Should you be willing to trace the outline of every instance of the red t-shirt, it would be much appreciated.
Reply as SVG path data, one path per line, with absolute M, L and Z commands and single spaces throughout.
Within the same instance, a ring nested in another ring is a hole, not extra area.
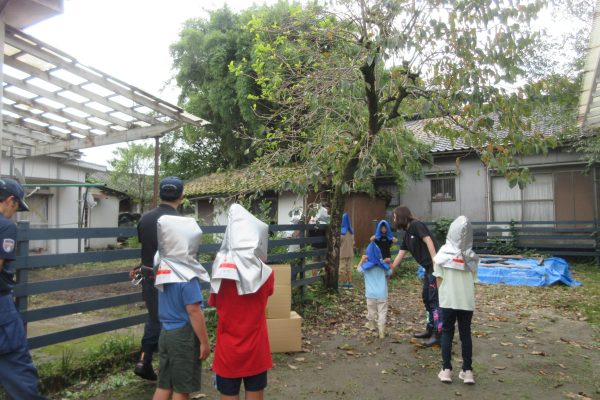
M 209 298 L 209 305 L 217 308 L 218 320 L 216 344 L 212 368 L 215 373 L 224 378 L 237 378 L 257 375 L 273 367 L 266 322 L 266 305 L 269 296 L 273 294 L 274 286 L 274 270 L 265 283 L 256 293 L 244 295 L 238 295 L 235 281 L 223 279 L 218 294 L 212 293 Z

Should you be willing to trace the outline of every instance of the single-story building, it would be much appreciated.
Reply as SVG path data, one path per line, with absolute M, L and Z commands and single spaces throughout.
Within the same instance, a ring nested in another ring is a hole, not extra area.
M 290 223 L 291 214 L 297 210 L 307 210 L 309 205 L 327 201 L 318 193 L 311 193 L 305 197 L 288 190 L 278 190 L 285 183 L 299 175 L 299 167 L 275 167 L 260 174 L 253 173 L 249 170 L 237 170 L 214 173 L 196 179 L 186 183 L 184 194 L 194 207 L 196 217 L 202 224 L 213 225 L 223 225 L 227 224 L 226 215 L 227 207 L 240 195 L 246 195 L 260 193 L 259 200 L 255 202 L 255 213 L 258 209 L 258 203 L 265 200 L 271 203 L 270 216 L 270 223 L 285 225 Z M 373 221 L 382 219 L 385 215 L 387 199 L 382 196 L 371 197 L 363 193 L 353 193 L 346 202 L 345 211 L 349 213 L 353 225 L 355 229 L 355 239 L 357 246 L 365 246 L 374 230 Z
M 425 121 L 409 122 L 409 127 L 421 141 L 432 144 L 433 166 L 424 165 L 424 179 L 411 182 L 405 190 L 397 196 L 393 196 L 388 207 L 388 216 L 394 207 L 400 204 L 407 205 L 418 219 L 429 221 L 442 217 L 465 215 L 474 221 L 549 221 L 590 220 L 597 219 L 600 194 L 598 182 L 600 172 L 598 167 L 588 168 L 579 154 L 564 146 L 549 151 L 547 155 L 524 156 L 519 163 L 530 170 L 533 181 L 521 189 L 517 186 L 511 188 L 506 179 L 485 166 L 474 152 L 460 140 L 451 143 L 448 139 L 432 136 L 424 131 Z M 377 187 L 396 192 L 394 182 L 376 182 Z M 552 126 L 539 126 L 536 128 L 546 135 L 558 134 Z

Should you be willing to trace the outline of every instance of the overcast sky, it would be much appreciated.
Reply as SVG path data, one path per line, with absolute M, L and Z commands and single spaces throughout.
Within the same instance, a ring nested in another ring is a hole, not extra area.
M 169 46 L 178 40 L 178 35 L 184 21 L 190 18 L 206 16 L 206 11 L 219 8 L 226 3 L 234 10 L 242 10 L 251 5 L 251 1 L 237 0 L 222 1 L 213 0 L 65 0 L 63 14 L 39 23 L 25 30 L 29 34 L 59 49 L 76 58 L 79 62 L 93 67 L 163 99 L 176 104 L 179 90 L 173 85 L 164 88 L 172 75 L 171 66 L 172 60 L 169 53 Z M 103 146 L 94 149 L 84 150 L 85 155 L 84 160 L 99 164 L 106 165 L 115 146 Z M 275 0 L 255 1 L 256 4 L 273 4 Z
M 172 75 L 171 66 L 172 60 L 169 53 L 169 46 L 178 40 L 178 35 L 184 21 L 189 18 L 207 16 L 207 10 L 220 9 L 226 2 L 230 8 L 239 11 L 253 4 L 247 0 L 72 0 L 65 0 L 63 14 L 39 23 L 27 29 L 26 32 L 45 42 L 58 48 L 76 58 L 80 62 L 91 66 L 172 103 L 177 103 L 178 89 L 173 85 L 166 85 Z M 86 161 L 104 165 L 112 158 L 113 145 L 84 150 Z M 253 2 L 259 4 L 273 4 L 277 0 L 262 0 Z

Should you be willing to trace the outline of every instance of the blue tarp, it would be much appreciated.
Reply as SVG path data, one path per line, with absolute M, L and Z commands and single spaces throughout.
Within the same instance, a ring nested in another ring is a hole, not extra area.
M 573 279 L 570 272 L 568 263 L 564 259 L 557 257 L 544 259 L 543 265 L 538 266 L 538 259 L 504 259 L 500 261 L 511 264 L 512 268 L 499 266 L 487 267 L 481 262 L 490 261 L 496 262 L 497 259 L 481 258 L 478 269 L 478 278 L 481 283 L 493 284 L 502 283 L 510 285 L 533 286 L 548 286 L 559 282 L 569 286 L 581 286 L 580 282 Z M 423 278 L 424 272 L 423 268 L 419 265 L 418 276 Z

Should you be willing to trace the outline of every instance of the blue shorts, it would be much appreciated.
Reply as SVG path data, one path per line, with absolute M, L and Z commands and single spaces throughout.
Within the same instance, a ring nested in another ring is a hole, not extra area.
M 223 378 L 216 374 L 216 389 L 222 394 L 228 396 L 235 396 L 239 394 L 242 380 L 244 381 L 244 387 L 247 392 L 255 392 L 263 390 L 267 387 L 267 371 L 253 376 L 238 378 Z

